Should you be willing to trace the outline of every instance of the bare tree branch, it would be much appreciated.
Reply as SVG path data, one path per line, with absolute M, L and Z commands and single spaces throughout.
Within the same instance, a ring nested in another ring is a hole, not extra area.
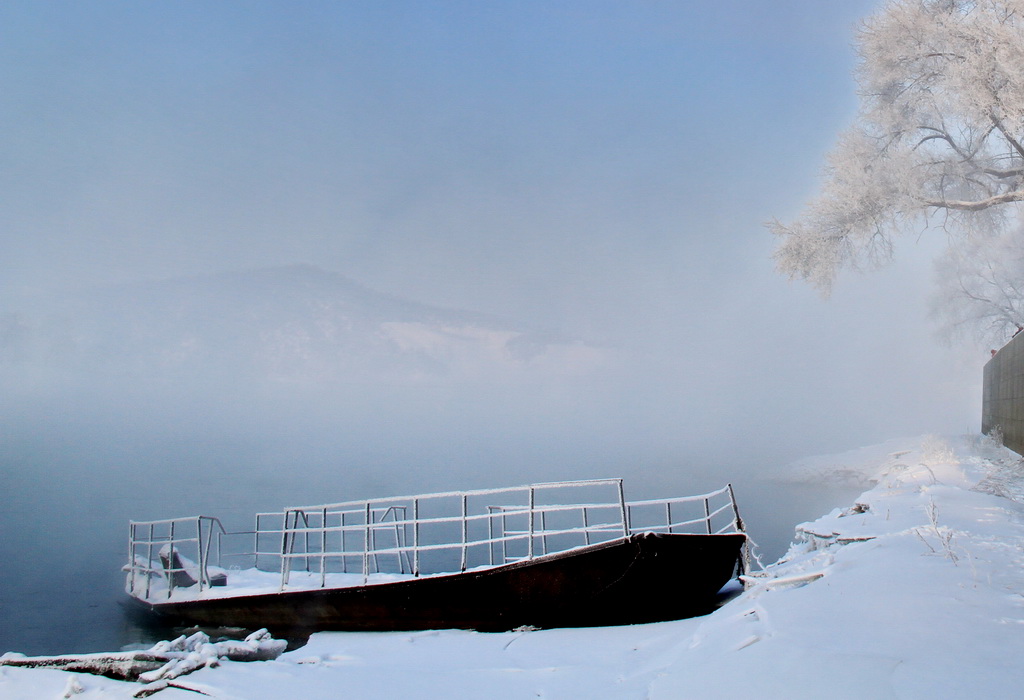
M 981 200 L 973 201 L 951 200 L 925 200 L 924 204 L 929 207 L 963 211 L 979 211 L 1003 204 L 1024 201 L 1024 191 L 1020 190 L 1016 190 L 997 195 Z

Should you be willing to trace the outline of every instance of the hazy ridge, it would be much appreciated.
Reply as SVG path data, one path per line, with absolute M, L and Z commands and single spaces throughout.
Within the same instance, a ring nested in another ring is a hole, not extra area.
M 286 266 L 87 289 L 76 294 L 53 297 L 29 310 L 6 310 L 0 314 L 0 366 L 18 371 L 28 368 L 80 376 L 171 379 L 198 376 L 303 383 L 374 378 L 392 380 L 488 377 L 537 372 L 570 374 L 590 371 L 602 363 L 603 351 L 585 343 L 472 312 L 429 306 L 371 290 L 337 274 L 309 265 Z

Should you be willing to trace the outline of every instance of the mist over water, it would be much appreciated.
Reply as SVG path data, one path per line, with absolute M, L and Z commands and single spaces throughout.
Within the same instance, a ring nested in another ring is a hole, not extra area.
M 7 583 L 0 590 L 0 648 L 34 654 L 111 650 L 126 644 L 155 641 L 133 626 L 121 609 L 128 520 L 206 514 L 219 516 L 229 528 L 247 528 L 255 511 L 277 511 L 288 505 L 440 490 L 513 485 L 541 480 L 625 475 L 628 499 L 688 494 L 734 482 L 743 515 L 765 561 L 773 561 L 786 549 L 794 524 L 849 500 L 842 489 L 766 484 L 727 467 L 699 463 L 674 465 L 671 473 L 629 473 L 621 465 L 645 461 L 644 451 L 629 447 L 631 459 L 601 452 L 600 446 L 567 443 L 579 437 L 553 428 L 540 435 L 515 426 L 506 434 L 480 432 L 473 424 L 427 426 L 428 433 L 410 435 L 399 428 L 372 437 L 351 425 L 328 423 L 282 434 L 249 426 L 199 425 L 175 412 L 161 412 L 145 421 L 108 410 L 101 418 L 25 416 L 26 424 L 6 423 L 19 437 L 5 441 L 2 467 L 5 475 L 0 548 Z M 411 415 L 390 415 L 398 427 Z
M 0 464 L 5 482 L 0 509 L 0 553 L 8 583 L 0 588 L 0 648 L 30 653 L 100 651 L 148 639 L 120 610 L 128 521 L 203 514 L 219 516 L 229 528 L 246 529 L 255 512 L 278 511 L 289 505 L 577 479 L 623 476 L 631 500 L 705 492 L 733 482 L 746 523 L 766 562 L 783 554 L 796 523 L 848 502 L 856 493 L 847 488 L 799 487 L 766 480 L 795 448 L 782 442 L 757 444 L 735 432 L 745 421 L 739 414 L 720 427 L 713 411 L 678 398 L 688 387 L 658 380 L 659 366 L 626 365 L 627 350 L 530 330 L 489 317 L 406 303 L 349 286 L 345 279 L 306 267 L 231 275 L 162 283 L 158 288 L 105 290 L 98 304 L 85 291 L 59 310 L 18 314 L 19 333 L 5 336 Z

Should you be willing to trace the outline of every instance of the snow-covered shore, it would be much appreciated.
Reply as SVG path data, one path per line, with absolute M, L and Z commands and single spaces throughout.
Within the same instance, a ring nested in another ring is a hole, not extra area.
M 775 698 L 784 699 L 1016 697 L 1024 683 L 1024 467 L 1018 456 L 981 438 L 938 439 L 933 437 L 891 441 L 877 447 L 801 462 L 796 471 L 807 476 L 862 474 L 876 483 L 852 504 L 797 528 L 797 541 L 783 559 L 749 580 L 747 590 L 707 617 L 664 623 L 611 628 L 528 631 L 494 634 L 454 631 L 407 633 L 325 633 L 314 635 L 306 646 L 268 662 L 226 662 L 177 679 L 181 685 L 212 697 L 232 700 L 285 697 L 422 698 Z M 140 685 L 62 671 L 0 667 L 0 698 L 131 698 Z M 155 696 L 164 699 L 199 697 L 193 692 L 169 687 Z

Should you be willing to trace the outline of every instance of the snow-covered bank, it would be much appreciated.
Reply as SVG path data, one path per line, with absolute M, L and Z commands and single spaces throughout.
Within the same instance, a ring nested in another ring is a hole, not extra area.
M 831 468 L 841 475 L 870 475 L 876 485 L 847 507 L 798 528 L 798 541 L 781 561 L 750 581 L 748 590 L 711 615 L 697 619 L 628 627 L 483 634 L 459 631 L 380 634 L 326 633 L 315 635 L 308 645 L 272 661 L 242 664 L 229 661 L 178 679 L 180 684 L 217 698 L 454 697 L 525 698 L 911 698 L 1016 697 L 1024 681 L 1024 478 L 1019 457 L 982 439 L 918 438 L 801 463 Z M 0 698 L 131 698 L 140 685 L 59 671 L 0 667 Z M 196 693 L 168 687 L 157 698 L 196 698 Z

